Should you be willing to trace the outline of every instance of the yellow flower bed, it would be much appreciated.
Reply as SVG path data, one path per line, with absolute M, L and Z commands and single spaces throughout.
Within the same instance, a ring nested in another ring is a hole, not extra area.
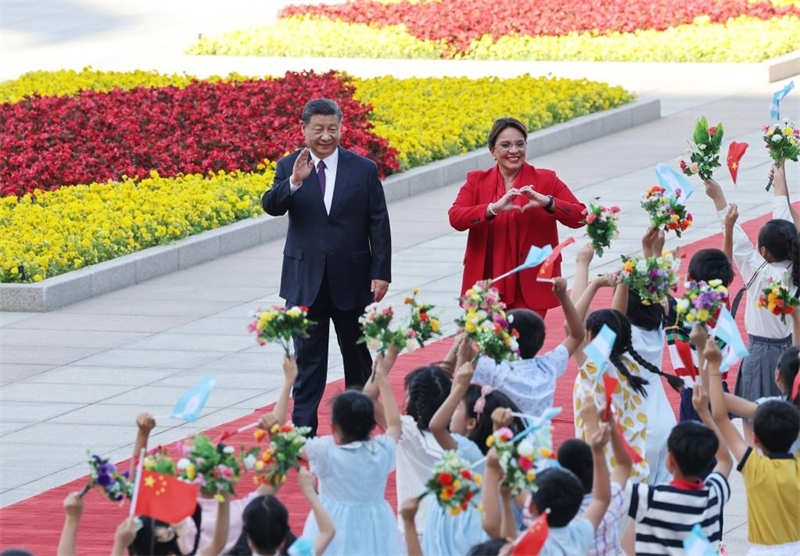
M 404 25 L 379 27 L 360 24 L 348 24 L 339 20 L 335 21 L 305 17 L 281 18 L 280 24 L 233 31 L 210 37 L 203 37 L 187 50 L 187 54 L 293 57 L 341 57 L 364 58 L 441 58 L 445 46 L 441 42 L 420 40 L 407 32 Z
M 563 36 L 508 36 L 495 40 L 487 36 L 473 43 L 469 51 L 455 56 L 463 59 L 502 60 L 607 61 L 674 62 L 758 62 L 796 50 L 800 27 L 800 20 L 794 16 L 764 20 L 741 16 L 722 24 L 710 23 L 707 17 L 697 18 L 694 23 L 660 31 L 650 30 L 602 35 L 595 33 L 574 33 Z M 452 56 L 452 49 L 442 41 L 421 41 L 406 31 L 403 25 L 382 27 L 303 17 L 282 18 L 279 24 L 236 31 L 201 39 L 186 51 L 191 54 L 262 56 L 390 58 L 437 58 Z M 800 0 L 772 0 L 779 4 L 794 4 Z
M 631 33 L 616 33 L 599 36 L 591 33 L 571 34 L 559 37 L 544 36 L 536 37 L 504 37 L 496 41 L 487 37 L 473 44 L 465 58 L 476 59 L 592 61 L 685 62 L 757 62 L 796 50 L 800 34 L 800 19 L 794 16 L 765 20 L 742 16 L 721 24 L 710 23 L 708 17 L 698 18 L 690 25 L 684 25 L 661 31 L 648 30 Z
M 493 120 L 505 116 L 519 117 L 533 131 L 586 114 L 622 105 L 633 100 L 633 96 L 622 88 L 584 80 L 524 76 L 508 79 L 489 78 L 473 79 L 457 77 L 397 79 L 390 77 L 355 80 L 357 99 L 374 107 L 371 116 L 375 132 L 400 151 L 398 158 L 403 170 L 485 146 Z
M 72 186 L 34 196 L 0 198 L 0 282 L 34 282 L 149 247 L 169 243 L 175 240 L 261 214 L 260 198 L 271 185 L 274 172 L 274 163 L 268 163 L 260 173 L 222 173 L 206 178 L 201 175 L 189 175 L 173 178 L 162 178 L 155 174 L 145 180 Z

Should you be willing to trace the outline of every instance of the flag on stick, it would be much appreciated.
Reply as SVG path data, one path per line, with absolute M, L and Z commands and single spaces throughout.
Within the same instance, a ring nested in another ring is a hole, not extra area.
M 734 141 L 729 146 L 727 157 L 727 165 L 735 186 L 736 183 L 740 161 L 749 145 L 746 143 L 738 143 Z
M 550 513 L 550 509 L 545 509 L 536 519 L 527 530 L 524 534 L 520 535 L 514 542 L 512 549 L 512 556 L 538 556 L 546 541 L 549 535 L 549 526 L 547 522 L 547 517 Z
M 672 192 L 676 199 L 680 204 L 684 205 L 688 199 L 693 193 L 693 187 L 684 175 L 663 163 L 660 163 L 655 166 L 655 172 L 660 186 L 667 190 Z
M 539 265 L 547 259 L 553 252 L 552 246 L 547 245 L 541 248 L 536 246 L 532 246 L 524 263 L 513 269 L 492 280 L 493 284 L 513 274 L 524 270 L 533 268 Z
M 605 369 L 609 355 L 610 355 L 616 339 L 616 333 L 604 324 L 597 336 L 584 349 L 584 353 L 591 362 L 596 364 L 598 371 L 598 379 Z
M 540 269 L 537 276 L 537 281 L 546 282 L 552 282 L 553 267 L 562 250 L 567 246 L 575 242 L 574 237 L 570 237 L 562 242 L 553 249 L 551 255 L 545 260 Z
M 193 422 L 197 420 L 205 405 L 216 381 L 213 374 L 209 373 L 194 387 L 183 394 L 178 401 L 171 415 L 172 418 Z
M 716 337 L 724 341 L 726 345 L 723 354 L 723 360 L 720 368 L 720 372 L 724 372 L 733 365 L 748 355 L 749 351 L 744 343 L 737 326 L 733 317 L 726 307 L 722 307 L 717 318 L 716 324 L 712 330 L 712 334 Z
M 197 499 L 199 492 L 199 485 L 187 483 L 169 475 L 148 471 L 144 471 L 141 476 L 137 476 L 138 489 L 135 495 L 135 501 L 132 505 L 134 514 L 146 516 L 169 523 L 178 523 L 193 514 L 197 505 Z
M 775 92 L 773 95 L 771 104 L 770 109 L 770 115 L 775 121 L 780 120 L 780 113 L 779 104 L 788 94 L 794 87 L 794 81 L 791 81 L 780 90 Z

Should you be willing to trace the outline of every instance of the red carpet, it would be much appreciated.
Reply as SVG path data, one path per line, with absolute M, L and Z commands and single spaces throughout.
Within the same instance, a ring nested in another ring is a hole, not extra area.
M 81 490 L 87 481 L 83 478 L 50 490 L 0 510 L 0 550 L 16 547 L 24 548 L 38 555 L 55 554 L 63 519 L 62 502 L 68 493 Z M 95 490 L 85 496 L 85 506 L 78 537 L 78 554 L 96 555 L 110 553 L 115 528 L 128 515 L 128 506 L 119 507 L 105 499 Z M 448 351 L 451 340 L 447 339 L 400 357 L 390 376 L 395 395 L 401 403 L 404 398 L 402 382 L 405 375 L 419 366 L 441 360 Z M 555 404 L 565 410 L 555 419 L 554 438 L 556 445 L 574 435 L 572 416 L 572 387 L 577 368 L 571 359 L 567 373 L 561 380 L 556 391 Z M 295 485 L 293 475 L 279 494 L 289 509 L 293 530 L 299 534 L 309 509 Z M 329 384 L 320 409 L 320 434 L 330 434 L 330 402 L 343 388 L 343 380 Z M 562 324 L 563 318 L 561 310 L 552 310 L 546 319 L 548 333 L 544 350 L 551 349 L 563 340 Z M 700 249 L 721 246 L 721 233 L 687 244 L 681 251 L 686 255 L 682 267 L 684 273 L 691 255 Z M 270 407 L 206 432 L 212 439 L 226 429 L 234 429 L 250 423 Z M 751 238 L 755 238 L 760 228 L 771 216 L 767 215 L 744 223 L 744 228 Z M 251 433 L 229 438 L 228 444 L 237 448 L 254 444 Z M 240 496 L 255 489 L 251 477 L 243 477 L 237 492 Z M 593 305 L 597 307 L 610 307 L 610 291 L 604 289 Z M 387 483 L 386 496 L 394 508 L 396 496 L 393 475 Z M 664 386 L 676 410 L 680 398 L 670 387 Z M 741 280 L 737 275 L 730 289 L 733 295 L 741 286 Z M 743 332 L 743 308 L 736 319 Z M 665 353 L 664 370 L 670 372 L 669 358 Z M 728 379 L 731 387 L 736 379 L 733 368 Z M 173 453 L 178 447 L 174 442 L 166 447 Z M 135 428 L 131 426 L 130 439 L 134 440 Z M 121 468 L 127 468 L 129 461 L 121 462 Z

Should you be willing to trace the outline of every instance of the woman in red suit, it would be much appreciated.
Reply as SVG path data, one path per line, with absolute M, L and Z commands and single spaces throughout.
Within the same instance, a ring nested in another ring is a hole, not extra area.
M 525 162 L 527 131 L 523 123 L 513 118 L 501 118 L 495 122 L 489 135 L 488 146 L 497 163 L 492 169 L 470 172 L 449 212 L 450 223 L 457 231 L 469 230 L 462 286 L 462 294 L 479 280 L 497 277 L 523 263 L 532 245 L 540 247 L 559 244 L 557 221 L 571 228 L 582 227 L 584 205 L 578 201 L 566 185 L 558 179 L 554 171 L 536 168 Z M 537 267 L 514 274 L 495 284 L 508 308 L 530 308 L 544 317 L 547 310 L 558 305 L 550 284 L 536 281 Z M 560 257 L 554 265 L 553 277 L 560 276 Z

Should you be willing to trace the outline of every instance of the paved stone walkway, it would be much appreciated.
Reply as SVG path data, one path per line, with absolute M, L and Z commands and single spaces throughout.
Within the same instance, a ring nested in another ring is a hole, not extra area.
M 129 456 L 134 435 L 133 420 L 141 410 L 168 415 L 178 395 L 210 371 L 219 379 L 202 418 L 193 425 L 161 419 L 152 441 L 165 443 L 242 416 L 274 400 L 281 383 L 279 347 L 258 347 L 244 329 L 254 308 L 280 302 L 277 296 L 283 241 L 278 241 L 48 313 L 0 313 L 0 508 L 84 475 L 86 447 L 120 460 Z M 750 142 L 735 191 L 728 179 L 720 179 L 730 198 L 739 201 L 743 221 L 770 211 L 770 198 L 764 191 L 769 161 L 762 147 L 759 130 L 769 119 L 769 98 L 783 83 L 768 85 L 735 82 L 698 84 L 693 90 L 631 75 L 629 87 L 644 95 L 663 99 L 663 119 L 533 160 L 535 165 L 555 169 L 583 202 L 595 197 L 622 206 L 621 235 L 606 255 L 592 265 L 598 272 L 616 267 L 620 254 L 636 252 L 647 218 L 638 205 L 641 190 L 655 183 L 652 167 L 659 162 L 671 164 L 681 154 L 696 115 L 705 114 L 713 122 L 724 120 L 726 139 Z M 395 272 L 388 301 L 398 304 L 414 285 L 422 289 L 422 299 L 440 306 L 444 323 L 455 319 L 466 235 L 452 230 L 445 215 L 461 183 L 390 204 Z M 88 46 L 105 44 L 118 25 L 132 33 L 154 23 L 163 8 L 79 2 L 61 5 L 58 17 L 49 21 L 31 6 L 2 3 L 3 69 L 8 59 L 26 71 L 44 67 L 43 55 L 63 48 L 84 60 Z M 725 513 L 726 542 L 730 554 L 743 554 L 746 549 L 746 510 L 740 476 L 732 473 L 734 496 Z M 138 67 L 148 70 L 159 45 L 170 55 L 187 43 L 186 25 L 179 20 L 186 12 L 173 6 L 171 23 L 180 28 L 181 41 L 166 33 L 168 25 L 155 25 L 150 41 L 138 36 L 136 41 L 149 44 Z M 681 240 L 669 239 L 672 248 L 719 231 L 712 205 L 699 188 L 688 204 L 696 222 Z M 91 28 L 78 27 L 82 9 L 118 13 L 135 10 L 119 20 L 87 18 Z M 340 354 L 331 349 L 329 380 L 342 378 Z M 796 94 L 784 103 L 783 113 L 797 121 L 800 115 Z M 223 22 L 239 26 L 252 17 L 230 9 Z M 790 188 L 800 196 L 797 165 L 789 165 Z M 565 251 L 564 275 L 572 276 L 574 246 Z M 60 34 L 53 31 L 63 19 L 71 23 Z M 114 64 L 107 54 L 98 54 L 98 61 Z M 374 71 L 374 62 L 362 61 L 365 71 Z M 209 17 L 201 2 L 196 17 Z M 120 69 L 131 62 L 119 58 Z

